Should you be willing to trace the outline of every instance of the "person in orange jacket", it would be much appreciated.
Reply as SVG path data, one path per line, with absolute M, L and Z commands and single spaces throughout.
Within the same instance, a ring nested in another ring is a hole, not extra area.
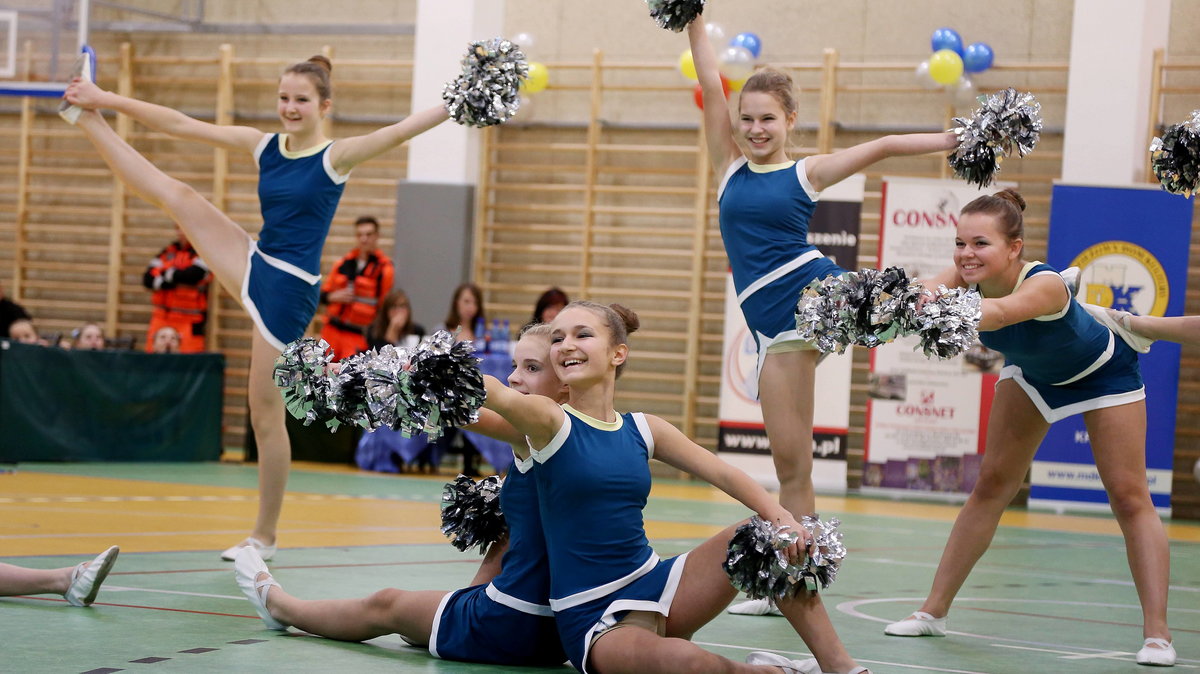
M 375 317 L 381 302 L 391 290 L 394 274 L 393 262 L 378 248 L 379 224 L 373 216 L 362 216 L 355 222 L 357 247 L 336 263 L 321 289 L 321 301 L 329 305 L 320 337 L 332 346 L 335 361 L 339 361 L 367 348 L 366 332 Z
M 153 313 L 147 331 L 145 351 L 154 352 L 153 337 L 165 325 L 174 328 L 180 336 L 179 353 L 196 353 L 205 351 L 205 333 L 207 322 L 208 294 L 212 275 L 204 261 L 200 258 L 181 228 L 176 224 L 177 239 L 162 250 L 149 264 L 143 276 L 143 285 L 152 292 Z

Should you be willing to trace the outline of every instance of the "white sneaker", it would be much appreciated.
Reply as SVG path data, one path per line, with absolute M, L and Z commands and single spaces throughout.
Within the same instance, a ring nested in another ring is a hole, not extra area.
M 816 659 L 812 658 L 804 660 L 792 660 L 778 654 L 769 652 L 752 652 L 747 655 L 745 663 L 753 665 L 768 665 L 778 667 L 786 674 L 823 674 L 821 669 Z
M 884 631 L 885 635 L 898 636 L 946 636 L 946 617 L 936 618 L 929 614 L 921 611 L 917 611 L 909 618 L 887 625 Z
M 277 545 L 267 545 L 252 537 L 249 537 L 241 542 L 227 549 L 221 553 L 220 558 L 225 561 L 234 561 L 241 549 L 248 547 L 254 548 L 259 554 L 263 561 L 267 561 L 271 560 L 277 551 Z
M 235 575 L 239 587 L 253 606 L 268 628 L 275 630 L 287 630 L 287 625 L 273 617 L 266 606 L 267 596 L 271 586 L 280 587 L 271 575 L 263 560 L 256 549 L 250 546 L 245 546 L 240 549 L 234 562 Z M 257 578 L 263 573 L 267 574 L 261 579 Z
M 776 605 L 766 598 L 761 599 L 754 599 L 731 605 L 727 609 L 727 613 L 739 615 L 745 615 L 762 616 L 766 615 L 777 616 L 783 615 Z
M 1139 665 L 1160 666 L 1174 666 L 1176 661 L 1176 653 L 1172 643 L 1160 638 L 1146 638 L 1143 645 L 1136 655 L 1136 660 Z
M 85 51 L 78 58 L 73 67 L 71 79 L 77 78 L 85 78 L 95 82 L 95 74 L 92 67 L 92 57 L 89 53 Z M 79 107 L 68 102 L 64 99 L 60 103 L 58 111 L 61 118 L 73 125 L 77 123 L 78 118 L 83 110 Z
M 70 605 L 81 607 L 89 606 L 94 602 L 101 586 L 116 560 L 119 554 L 119 546 L 112 546 L 99 555 L 89 563 L 81 563 L 72 570 L 71 580 L 67 592 L 63 595 Z

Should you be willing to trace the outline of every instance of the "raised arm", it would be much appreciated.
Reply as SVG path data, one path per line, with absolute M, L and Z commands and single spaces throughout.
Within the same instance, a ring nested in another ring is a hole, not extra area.
M 982 302 L 982 317 L 978 329 L 982 331 L 993 331 L 1017 323 L 1061 311 L 1070 298 L 1065 285 L 1060 278 L 1047 275 L 1031 277 L 1025 280 L 1017 291 L 1007 296 L 993 299 L 985 298 Z
M 703 94 L 704 130 L 711 163 L 720 178 L 728 167 L 741 153 L 732 136 L 733 128 L 716 57 L 708 38 L 706 28 L 700 16 L 688 25 L 687 30 L 696 71 Z
M 562 425 L 565 413 L 559 405 L 549 398 L 533 394 L 523 394 L 510 388 L 491 375 L 483 375 L 487 397 L 484 404 L 485 410 L 491 410 L 511 425 L 516 433 L 523 437 L 528 437 L 535 448 L 545 447 L 554 437 Z
M 809 156 L 805 162 L 805 170 L 811 185 L 819 191 L 833 185 L 883 159 L 898 156 L 907 156 L 948 151 L 958 146 L 957 136 L 951 132 L 895 135 L 886 136 L 829 154 Z
M 400 145 L 423 132 L 436 126 L 449 118 L 446 108 L 439 105 L 413 114 L 396 123 L 367 134 L 338 140 L 330 150 L 330 159 L 337 173 L 344 175 L 359 164 Z
M 192 118 L 171 108 L 123 96 L 103 90 L 89 80 L 77 78 L 71 82 L 65 93 L 66 101 L 85 109 L 109 109 L 129 116 L 149 128 L 181 139 L 198 141 L 230 149 L 237 149 L 253 152 L 263 137 L 264 133 L 251 127 L 213 124 Z

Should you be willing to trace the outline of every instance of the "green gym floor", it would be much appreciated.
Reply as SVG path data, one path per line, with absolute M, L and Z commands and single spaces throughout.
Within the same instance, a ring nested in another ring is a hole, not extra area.
M 236 587 L 231 564 L 219 560 L 216 552 L 244 537 L 255 513 L 256 467 L 230 464 L 23 464 L 0 475 L 0 560 L 41 569 L 74 565 L 117 543 L 123 550 L 96 603 L 89 609 L 71 608 L 58 596 L 0 597 L 0 672 L 389 672 L 451 673 L 540 671 L 440 661 L 392 636 L 359 644 L 267 630 Z M 1036 673 L 1045 672 L 1146 672 L 1132 657 L 1141 643 L 1140 612 L 1126 562 L 1123 542 L 1111 517 L 1050 515 L 1014 510 L 1007 514 L 991 548 L 971 575 L 951 615 L 949 638 L 906 639 L 883 636 L 882 625 L 915 610 L 927 590 L 957 507 L 854 497 L 818 497 L 822 517 L 839 516 L 849 552 L 835 584 L 822 594 L 849 652 L 874 672 Z M 280 529 L 280 550 L 269 567 L 288 592 L 306 598 L 358 597 L 389 586 L 407 589 L 452 589 L 465 585 L 476 571 L 479 554 L 457 552 L 437 531 L 440 486 L 453 476 L 379 475 L 336 466 L 300 464 L 294 466 Z M 684 552 L 748 512 L 708 486 L 657 479 L 646 513 L 647 532 L 663 557 Z M 1200 523 L 1168 523 L 1172 557 L 1170 620 L 1182 670 L 1200 670 Z M 740 661 L 751 650 L 772 650 L 794 657 L 808 657 L 803 644 L 783 618 L 723 615 L 695 635 L 701 646 Z

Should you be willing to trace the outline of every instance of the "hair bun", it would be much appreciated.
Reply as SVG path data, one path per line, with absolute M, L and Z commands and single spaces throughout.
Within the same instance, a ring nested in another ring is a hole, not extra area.
M 1018 210 L 1023 212 L 1026 208 L 1026 201 L 1014 188 L 1007 188 L 995 194 L 994 196 L 1009 202 L 1016 206 Z
M 640 320 L 635 312 L 627 307 L 617 303 L 613 303 L 608 306 L 618 315 L 625 325 L 626 333 L 632 333 L 640 328 Z
M 307 62 L 316 64 L 321 67 L 326 71 L 330 73 L 332 72 L 332 64 L 329 58 L 323 55 L 318 54 L 310 57 Z

